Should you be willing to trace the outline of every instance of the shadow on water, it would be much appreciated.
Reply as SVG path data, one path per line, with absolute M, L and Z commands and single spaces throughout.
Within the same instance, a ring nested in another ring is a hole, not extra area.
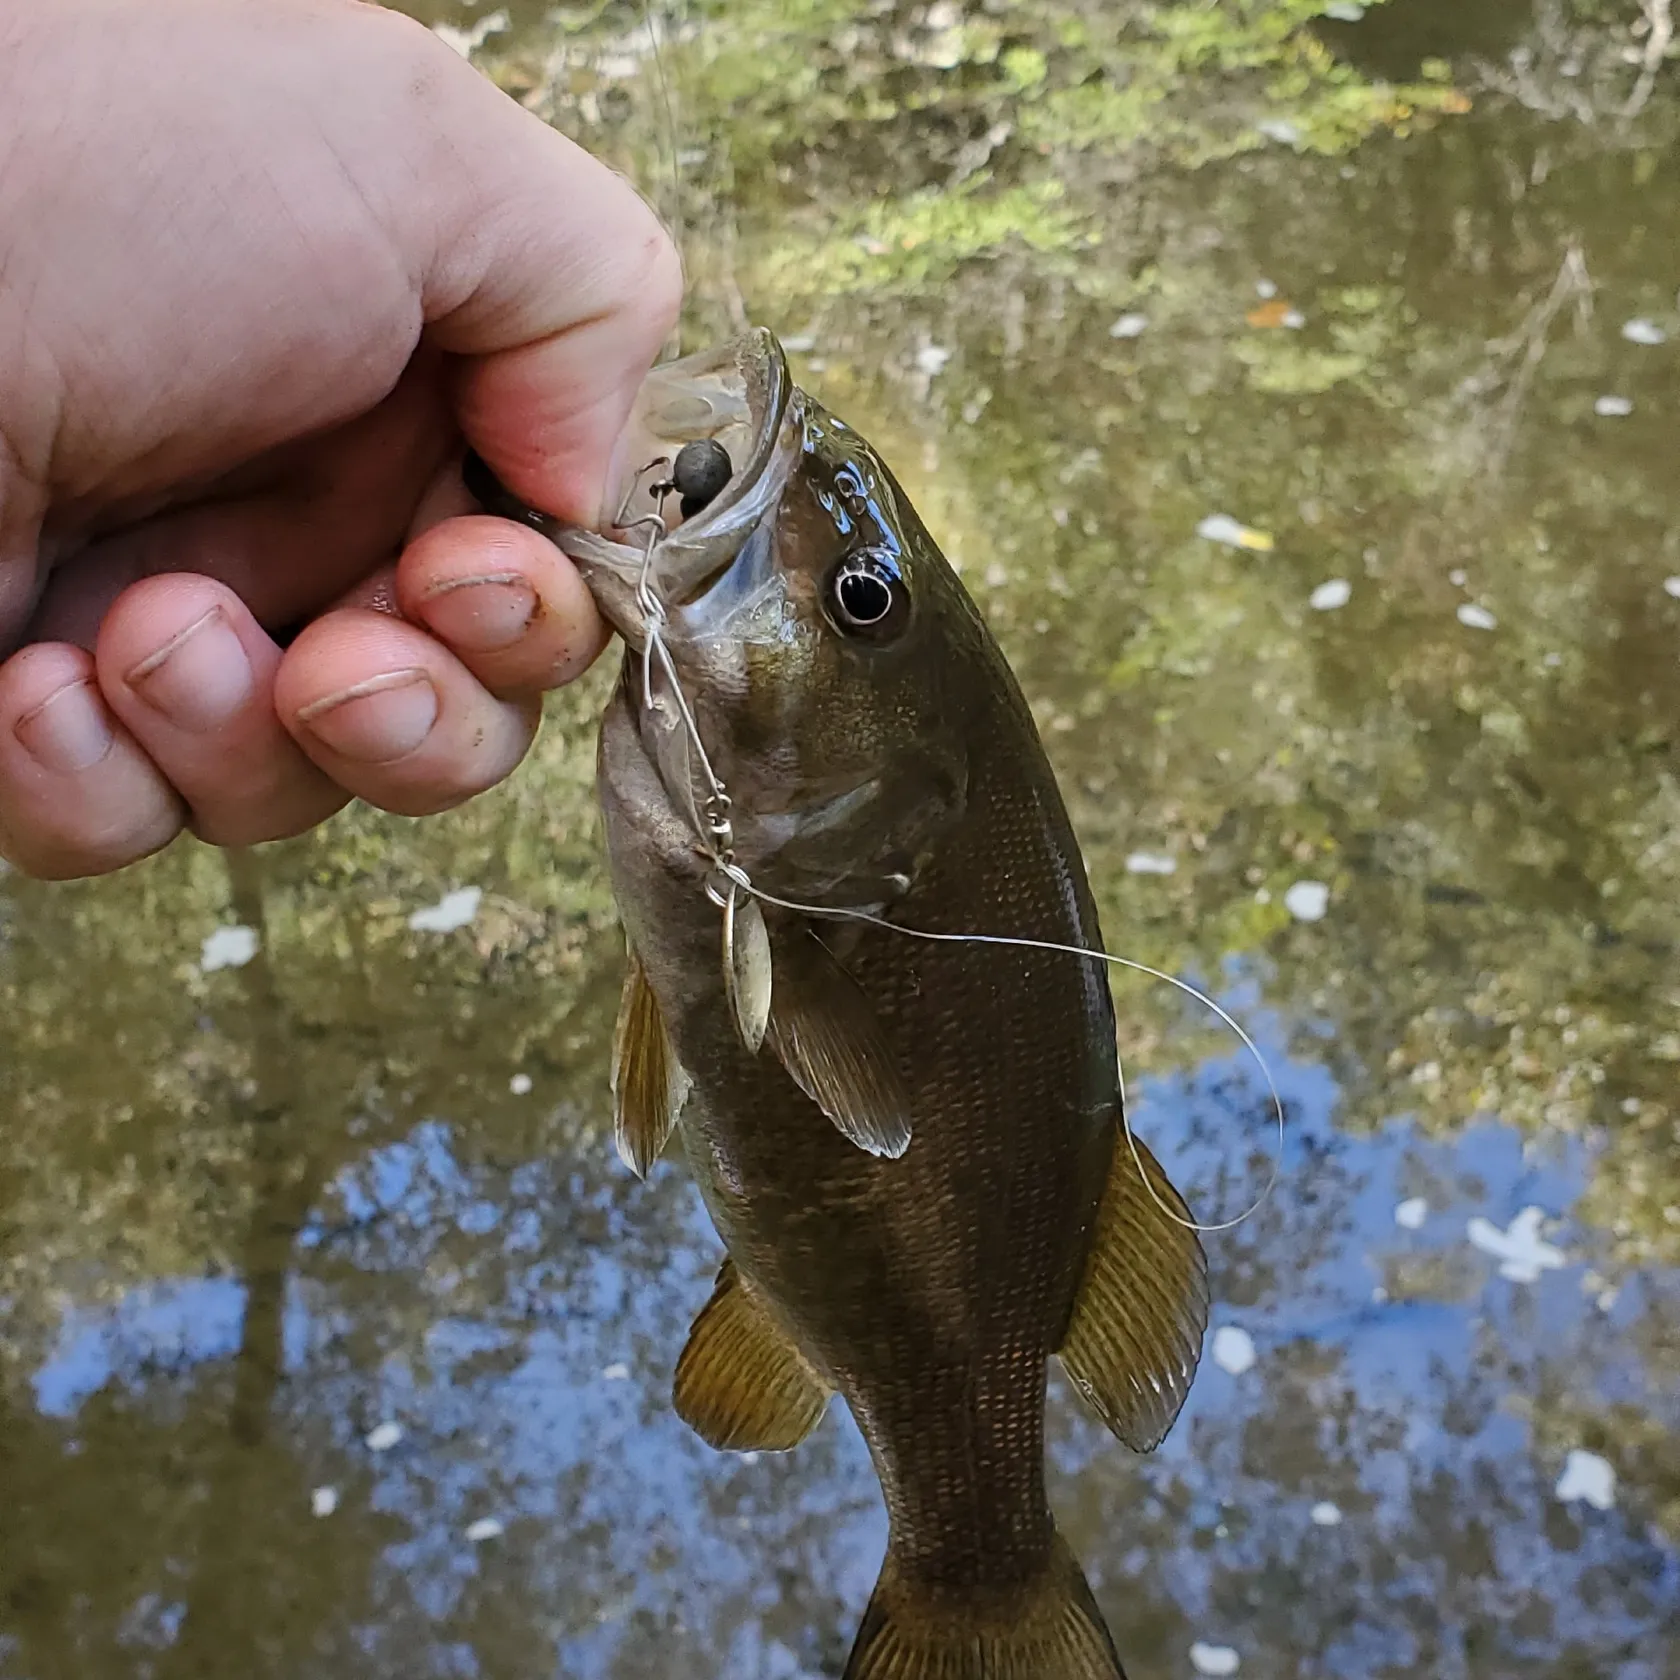
M 1680 811 L 1680 491 L 1671 472 L 1679 199 L 1669 181 L 1680 93 L 1667 66 L 1648 79 L 1641 7 L 1551 1 L 1349 8 L 1307 0 L 1150 10 L 1059 0 L 1013 8 L 691 1 L 665 16 L 695 342 L 747 311 L 790 339 L 800 375 L 886 449 L 968 579 L 1020 672 L 1068 791 L 1115 949 L 1212 986 L 1257 1031 L 1292 1110 L 1285 1179 L 1254 1219 L 1211 1241 L 1215 1328 L 1182 1421 L 1155 1456 L 1129 1456 L 1054 1387 L 1051 1492 L 1136 1679 L 1226 1673 L 1263 1680 L 1667 1680 L 1680 1670 Z M 605 671 L 552 703 L 543 742 L 508 788 L 422 826 L 351 810 L 312 839 L 226 857 L 186 845 L 112 882 L 0 893 L 0 1680 L 345 1676 L 810 1679 L 837 1674 L 885 1541 L 868 1455 L 842 1407 L 793 1455 L 718 1456 L 671 1415 L 670 1374 L 718 1247 L 676 1163 L 635 1184 L 612 1153 L 604 1083 L 621 960 L 595 834 L 590 761 Z M 673 166 L 637 6 L 416 7 L 518 96 L 646 182 Z M 1138 1124 L 1203 1217 L 1226 1217 L 1264 1182 L 1267 1138 L 1254 1072 L 1179 997 L 1117 981 Z

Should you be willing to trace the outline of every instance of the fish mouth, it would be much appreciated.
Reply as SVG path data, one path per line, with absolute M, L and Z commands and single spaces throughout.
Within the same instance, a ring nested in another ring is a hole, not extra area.
M 634 651 L 646 648 L 649 614 L 642 593 L 643 580 L 659 608 L 680 608 L 701 596 L 728 568 L 778 499 L 799 457 L 802 435 L 799 404 L 780 342 L 769 329 L 755 328 L 717 346 L 659 365 L 645 376 L 614 458 L 623 465 L 608 493 L 609 521 L 597 529 L 560 524 L 552 538 L 578 567 L 605 617 Z M 722 490 L 695 513 L 682 517 L 672 479 L 676 456 L 685 444 L 713 440 L 727 451 L 732 471 Z

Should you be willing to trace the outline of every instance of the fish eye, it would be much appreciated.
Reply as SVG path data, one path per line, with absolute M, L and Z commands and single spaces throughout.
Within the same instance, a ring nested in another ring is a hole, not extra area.
M 845 558 L 831 574 L 828 589 L 829 615 L 838 628 L 850 635 L 878 642 L 894 640 L 908 621 L 910 604 L 908 592 L 896 564 L 885 556 L 866 552 Z

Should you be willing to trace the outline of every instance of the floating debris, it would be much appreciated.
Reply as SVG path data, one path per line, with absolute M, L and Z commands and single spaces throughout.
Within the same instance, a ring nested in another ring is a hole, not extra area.
M 1221 513 L 1208 516 L 1201 520 L 1196 528 L 1196 534 L 1205 539 L 1242 549 L 1261 552 L 1271 551 L 1275 542 L 1270 534 L 1243 524 L 1229 515 Z
M 1295 919 L 1307 922 L 1314 922 L 1323 918 L 1327 910 L 1329 899 L 1329 887 L 1325 883 L 1309 880 L 1300 880 L 1291 885 L 1284 894 L 1284 906 Z
M 1170 875 L 1176 871 L 1176 859 L 1171 856 L 1140 851 L 1129 854 L 1125 861 L 1125 869 L 1131 874 Z
M 1283 144 L 1296 145 L 1302 139 L 1301 132 L 1297 125 L 1284 119 L 1264 119 L 1257 123 L 1258 132 L 1270 139 Z
M 1674 598 L 1680 598 L 1680 574 L 1665 579 L 1663 586 L 1665 593 Z
M 1219 1328 L 1212 1339 L 1212 1356 L 1216 1364 L 1232 1375 L 1242 1375 L 1256 1363 L 1256 1352 L 1252 1338 L 1248 1332 L 1240 1327 L 1227 1325 Z
M 1342 1513 L 1337 1505 L 1329 1501 L 1320 1501 L 1313 1506 L 1310 1513 L 1311 1520 L 1316 1526 L 1329 1527 L 1339 1526 L 1343 1519 Z
M 1197 1641 L 1191 1646 L 1190 1655 L 1192 1664 L 1198 1674 L 1217 1680 L 1236 1674 L 1240 1667 L 1240 1655 L 1234 1648 Z
M 1420 1196 L 1406 1199 L 1397 1204 L 1394 1211 L 1394 1220 L 1397 1225 L 1408 1230 L 1417 1230 L 1425 1223 L 1429 1212 L 1429 1204 L 1426 1198 Z
M 1479 1216 L 1472 1217 L 1467 1223 L 1467 1238 L 1476 1248 L 1500 1260 L 1500 1275 L 1514 1282 L 1531 1283 L 1537 1281 L 1542 1270 L 1562 1268 L 1567 1258 L 1563 1251 L 1541 1239 L 1539 1233 L 1544 1214 L 1540 1207 L 1530 1206 L 1524 1208 L 1503 1231 L 1491 1222 Z
M 1648 346 L 1657 346 L 1667 341 L 1667 332 L 1653 321 L 1647 318 L 1634 318 L 1625 322 L 1621 329 L 1621 335 L 1624 339 L 1637 344 Z
M 1554 1489 L 1557 1498 L 1566 1503 L 1583 1500 L 1601 1511 L 1613 1508 L 1616 1502 L 1616 1474 L 1613 1466 L 1600 1455 L 1581 1449 L 1573 1449 L 1568 1452 L 1565 1465 Z
M 1461 603 L 1456 610 L 1456 617 L 1463 626 L 1480 630 L 1490 631 L 1496 628 L 1498 621 L 1494 614 L 1487 609 L 1475 603 Z
M 1277 284 L 1268 279 L 1262 278 L 1255 283 L 1255 293 L 1263 299 L 1270 299 L 1276 297 L 1278 290 Z
M 524 1073 L 519 1073 L 512 1076 L 509 1082 L 509 1091 L 516 1096 L 524 1096 L 532 1090 L 533 1082 L 530 1076 Z
M 1463 567 L 1452 568 L 1448 575 L 1449 582 L 1456 587 L 1462 588 L 1468 583 L 1468 573 Z
M 1273 297 L 1248 311 L 1245 317 L 1248 326 L 1260 329 L 1298 329 L 1305 325 L 1305 316 L 1285 299 Z
M 915 364 L 919 371 L 931 377 L 937 376 L 944 368 L 950 360 L 953 353 L 949 348 L 929 343 L 916 351 Z
M 239 925 L 219 927 L 201 943 L 200 969 L 206 973 L 229 967 L 242 967 L 251 961 L 259 948 L 259 937 L 255 928 Z
M 505 1531 L 503 1523 L 494 1517 L 487 1517 L 476 1520 L 465 1529 L 465 1539 L 475 1544 L 500 1537 Z
M 807 333 L 785 336 L 780 340 L 785 351 L 794 354 L 807 353 L 816 347 L 817 340 L 814 334 Z
M 1594 411 L 1599 417 L 1626 417 L 1633 412 L 1634 405 L 1630 399 L 1617 395 L 1602 395 L 1595 400 Z
M 388 1421 L 375 1427 L 365 1438 L 365 1444 L 369 1450 L 375 1453 L 383 1453 L 397 1446 L 405 1438 L 405 1431 L 400 1423 Z
M 603 1380 L 615 1382 L 628 1380 L 630 1373 L 628 1365 L 622 1362 L 616 1362 L 605 1367 L 601 1373 Z
M 1365 15 L 1366 7 L 1355 0 L 1331 0 L 1322 13 L 1325 17 L 1350 24 L 1360 22 Z
M 1148 316 L 1138 312 L 1130 312 L 1121 315 L 1109 328 L 1109 337 L 1116 339 L 1131 339 L 1139 337 L 1147 330 L 1149 323 Z
M 338 1493 L 335 1487 L 323 1485 L 314 1489 L 311 1495 L 311 1512 L 315 1518 L 325 1518 L 330 1516 L 336 1511 L 338 1504 Z
M 463 57 L 470 57 L 491 34 L 505 32 L 509 26 L 510 20 L 507 10 L 499 10 L 477 21 L 470 29 L 463 29 L 441 22 L 431 25 L 432 32 Z
M 1309 598 L 1309 606 L 1315 611 L 1332 611 L 1345 606 L 1351 597 L 1351 584 L 1347 579 L 1335 578 L 1320 584 L 1312 592 Z
M 408 919 L 409 929 L 424 932 L 448 933 L 469 925 L 476 916 L 482 897 L 482 888 L 468 887 L 450 892 L 435 905 L 414 912 Z

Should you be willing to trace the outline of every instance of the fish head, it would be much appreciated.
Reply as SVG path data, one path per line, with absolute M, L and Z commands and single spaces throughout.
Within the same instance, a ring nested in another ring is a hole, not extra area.
M 766 332 L 664 369 L 656 399 L 638 404 L 643 444 L 671 458 L 676 437 L 657 438 L 656 414 L 704 417 L 696 394 L 709 403 L 735 470 L 723 491 L 696 514 L 632 540 L 629 527 L 580 541 L 570 532 L 560 538 L 629 647 L 624 694 L 640 710 L 640 745 L 657 767 L 665 799 L 697 837 L 726 809 L 733 859 L 762 891 L 814 908 L 882 910 L 912 888 L 941 834 L 962 815 L 967 787 L 969 715 L 962 701 L 964 658 L 983 641 L 972 606 L 885 463 L 863 438 L 790 382 L 780 345 Z M 651 488 L 669 516 L 672 493 L 657 479 Z

